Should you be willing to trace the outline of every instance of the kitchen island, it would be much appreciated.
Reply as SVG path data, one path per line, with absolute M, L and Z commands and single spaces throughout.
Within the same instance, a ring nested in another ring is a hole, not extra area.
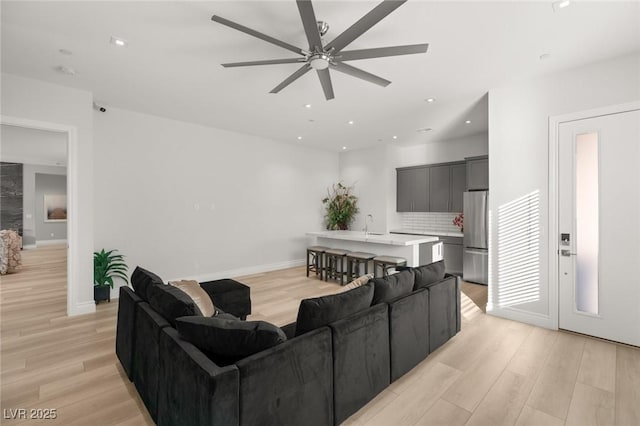
M 420 266 L 442 260 L 442 243 L 436 236 L 418 236 L 414 235 L 367 233 L 360 231 L 321 231 L 317 232 L 306 232 L 307 236 L 316 238 L 316 244 L 333 248 L 372 253 L 380 256 L 384 255 L 402 257 L 406 259 L 408 266 Z

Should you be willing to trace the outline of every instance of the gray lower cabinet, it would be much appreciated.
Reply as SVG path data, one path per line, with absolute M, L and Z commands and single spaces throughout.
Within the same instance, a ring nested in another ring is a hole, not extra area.
M 466 166 L 467 190 L 489 190 L 489 180 L 488 157 L 474 157 L 466 159 Z
M 443 255 L 445 263 L 446 272 L 451 274 L 462 275 L 463 269 L 463 237 L 439 237 L 443 243 Z
M 429 211 L 429 168 L 425 166 L 416 167 L 397 169 L 397 212 L 425 212 Z

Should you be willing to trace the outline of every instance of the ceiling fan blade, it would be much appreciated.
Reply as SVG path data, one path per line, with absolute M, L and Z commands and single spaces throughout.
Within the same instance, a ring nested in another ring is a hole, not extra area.
M 379 77 L 355 67 L 339 62 L 331 63 L 331 67 L 337 71 L 362 79 L 381 86 L 385 87 L 389 85 L 391 81 Z
M 216 22 L 245 33 L 278 46 L 294 52 L 300 54 L 304 55 L 304 50 L 295 46 L 259 32 L 216 15 L 213 15 L 211 19 Z
M 417 44 L 415 45 L 411 45 L 387 47 L 345 51 L 339 53 L 336 57 L 337 60 L 342 61 L 347 61 L 382 57 L 414 54 L 423 53 L 427 51 L 429 44 Z
M 296 1 L 309 45 L 309 50 L 313 51 L 316 48 L 321 51 L 322 47 L 322 41 L 318 30 L 318 26 L 312 4 L 310 0 L 298 0 Z
M 320 70 L 316 70 L 325 96 L 326 100 L 334 99 L 334 94 L 330 76 L 330 73 L 328 68 Z
M 334 48 L 335 52 L 338 52 L 364 33 L 388 15 L 407 1 L 408 0 L 385 0 L 377 6 L 324 47 L 328 50 Z
M 270 91 L 270 93 L 277 93 L 299 78 L 310 70 L 311 68 L 306 62 L 302 67 L 288 77 L 280 84 Z
M 220 64 L 224 67 L 236 67 L 249 66 L 266 65 L 279 64 L 296 63 L 305 62 L 305 59 L 301 57 L 301 58 L 276 59 L 272 60 L 265 60 L 242 62 L 228 63 Z

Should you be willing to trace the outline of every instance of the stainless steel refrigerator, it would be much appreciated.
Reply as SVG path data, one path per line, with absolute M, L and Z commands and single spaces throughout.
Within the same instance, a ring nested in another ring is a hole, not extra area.
M 464 232 L 463 280 L 481 284 L 488 284 L 488 191 L 472 191 L 470 192 L 465 192 L 463 198 Z

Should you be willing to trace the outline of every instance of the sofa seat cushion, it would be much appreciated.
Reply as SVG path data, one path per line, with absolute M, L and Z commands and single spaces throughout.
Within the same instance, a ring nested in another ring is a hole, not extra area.
M 405 270 L 395 274 L 380 278 L 375 278 L 373 281 L 375 291 L 372 303 L 373 305 L 385 302 L 389 302 L 397 298 L 408 294 L 412 292 L 414 287 L 414 274 L 413 270 Z
M 329 324 L 333 322 L 347 317 L 353 314 L 369 307 L 373 298 L 374 289 L 372 284 L 369 283 L 343 293 L 302 300 L 300 304 L 296 324 L 296 336 Z
M 444 260 L 443 260 L 430 264 L 413 268 L 415 275 L 415 279 L 414 290 L 428 286 L 430 284 L 434 283 L 443 279 L 445 275 L 445 267 Z
M 277 345 L 287 340 L 285 333 L 279 327 L 264 321 L 244 321 L 228 316 L 220 317 L 184 317 L 176 320 L 176 327 L 181 337 L 190 342 L 208 355 L 215 361 L 225 364 L 229 364 Z
M 157 312 L 161 315 L 175 327 L 176 325 L 175 318 L 186 316 L 202 316 L 202 313 L 193 300 L 184 292 L 175 286 L 164 285 L 155 285 L 148 287 L 149 305 Z
M 163 284 L 162 279 L 155 274 L 141 267 L 137 266 L 131 276 L 131 283 L 137 295 L 143 300 L 149 302 L 148 289 L 152 286 L 156 285 Z
M 202 315 L 210 317 L 215 315 L 217 311 L 209 295 L 202 289 L 197 281 L 189 280 L 181 280 L 179 281 L 170 281 L 169 284 L 180 289 L 190 297 L 198 307 L 202 313 Z

